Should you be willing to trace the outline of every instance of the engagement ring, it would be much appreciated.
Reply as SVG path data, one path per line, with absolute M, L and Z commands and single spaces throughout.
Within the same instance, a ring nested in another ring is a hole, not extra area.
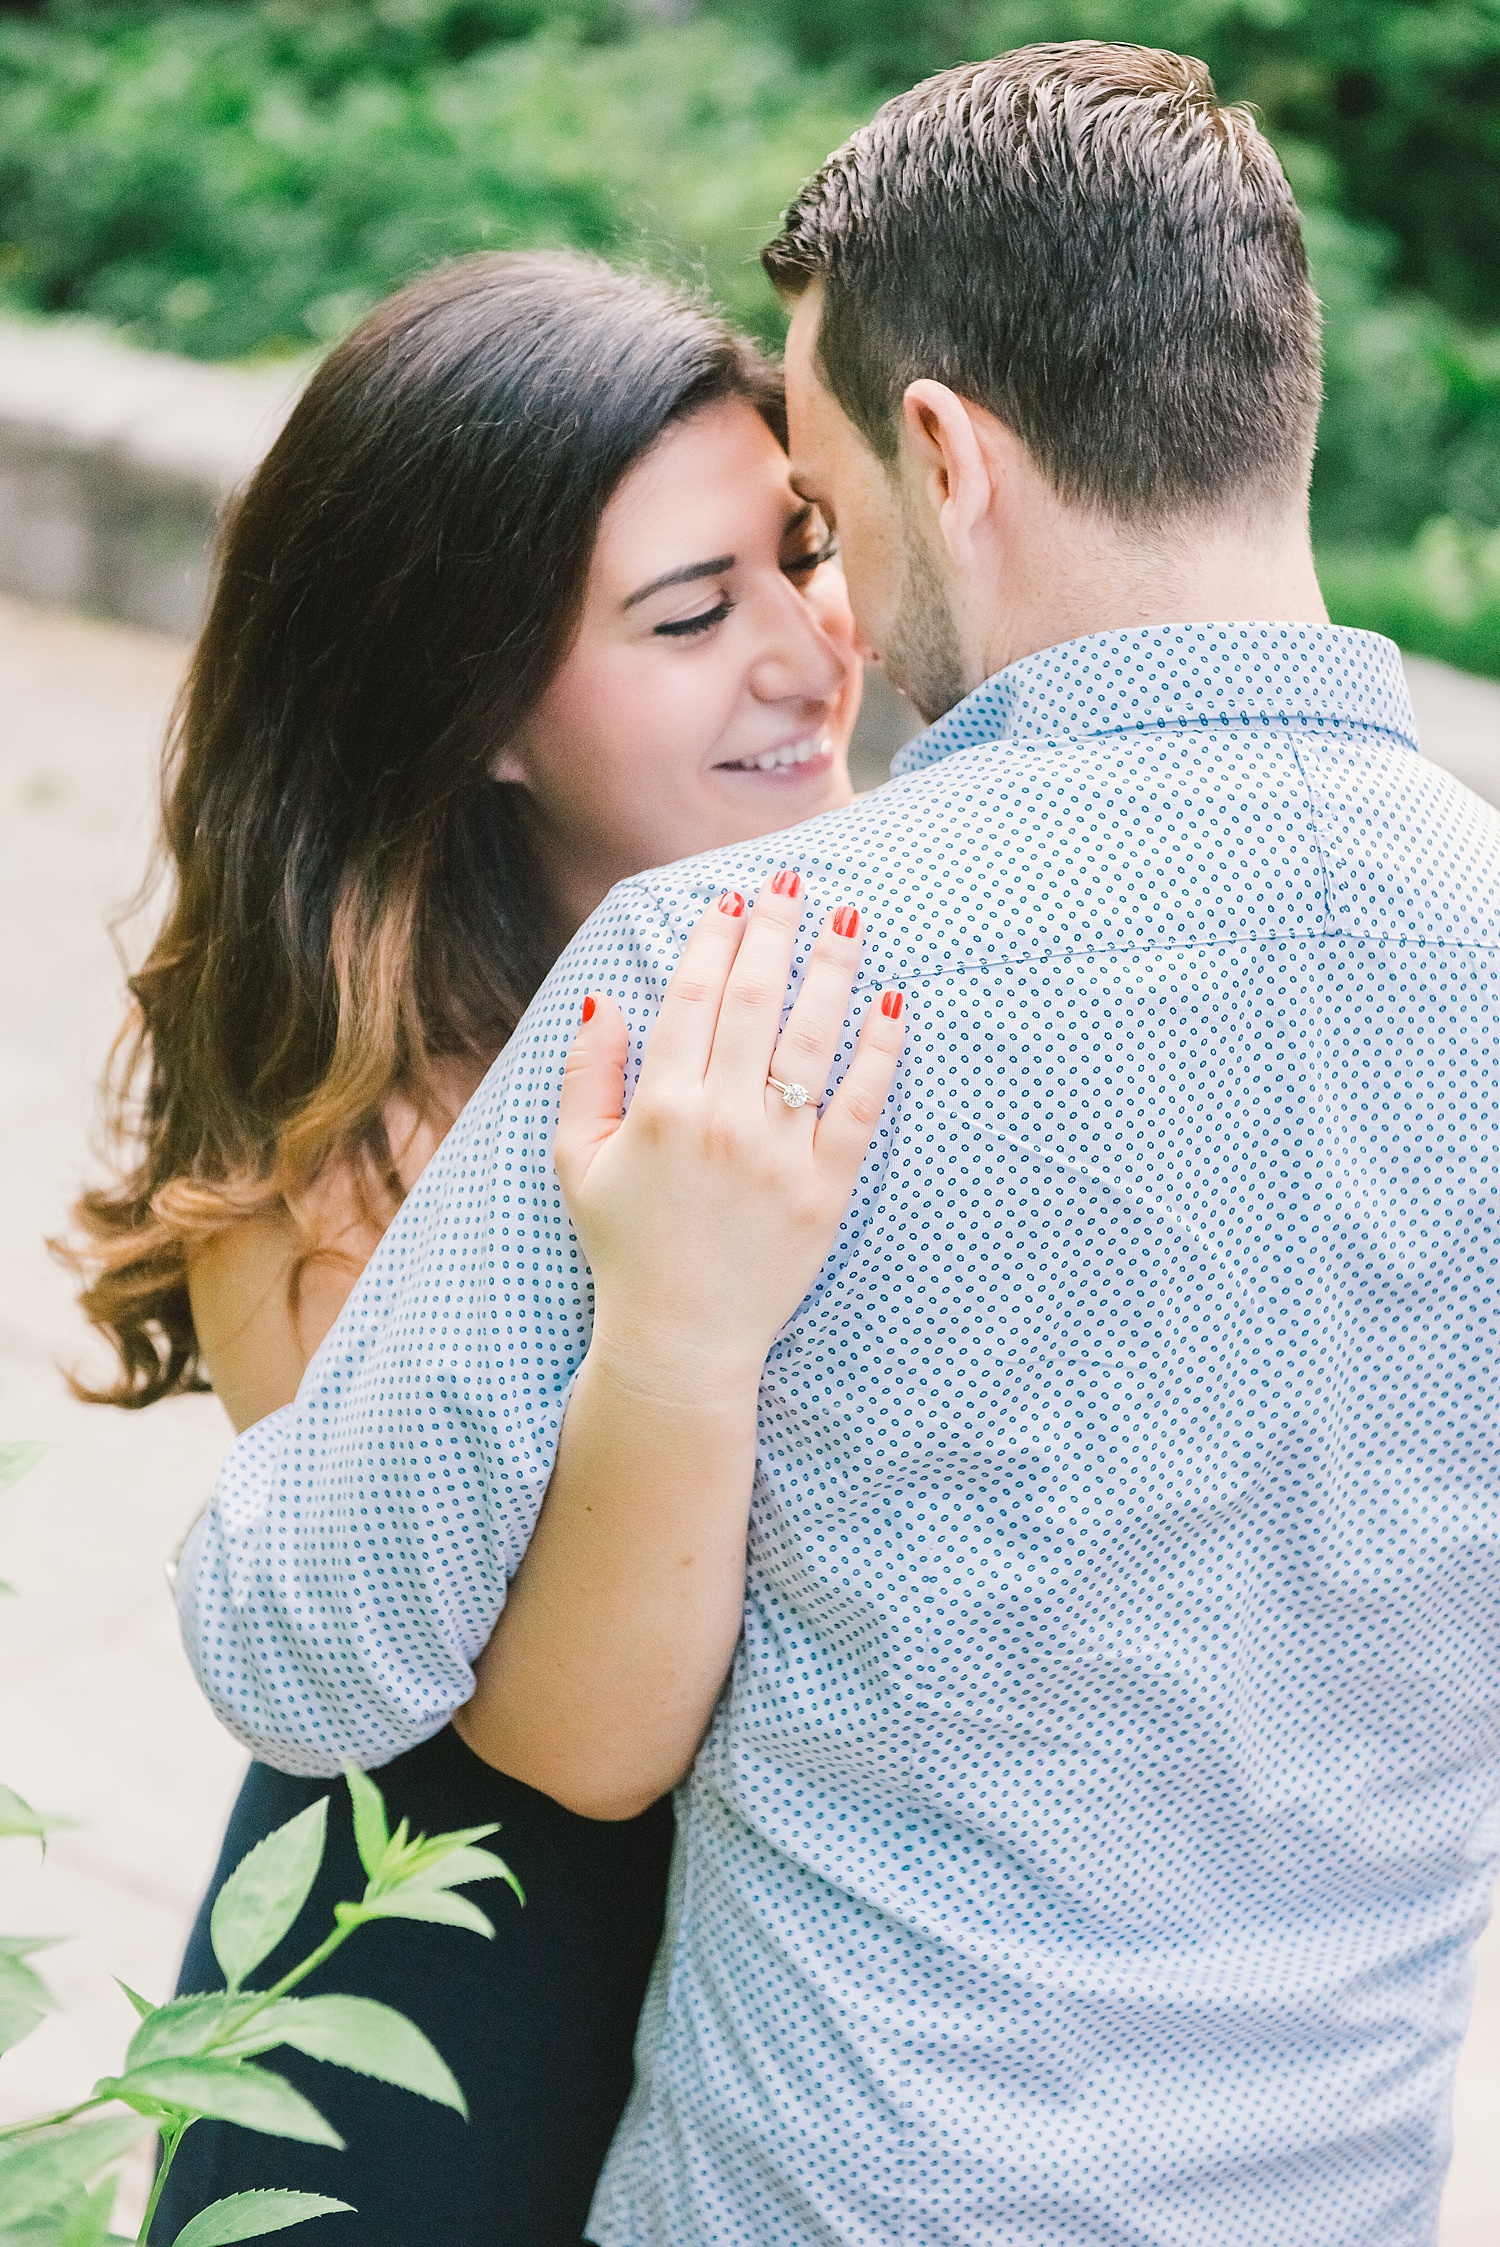
M 799 1109 L 806 1104 L 809 1098 L 808 1088 L 798 1082 L 785 1083 L 769 1075 L 767 1082 L 769 1088 L 778 1092 L 785 1106 L 791 1110 Z

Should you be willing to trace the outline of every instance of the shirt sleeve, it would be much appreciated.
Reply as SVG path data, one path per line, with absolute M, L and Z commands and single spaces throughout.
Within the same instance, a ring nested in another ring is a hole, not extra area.
M 567 1398 L 591 1331 L 591 1280 L 562 1202 L 551 1159 L 561 1072 L 587 990 L 605 990 L 620 1002 L 632 1031 L 632 1077 L 697 898 L 670 915 L 642 881 L 614 891 L 560 959 L 511 1041 L 406 1201 L 290 1404 L 244 1433 L 231 1447 L 208 1509 L 183 1552 L 178 1579 L 179 1618 L 189 1658 L 217 1716 L 257 1757 L 289 1772 L 330 1775 L 345 1758 L 375 1768 L 438 1731 L 473 1691 L 473 1664 L 492 1631 L 546 1491 Z

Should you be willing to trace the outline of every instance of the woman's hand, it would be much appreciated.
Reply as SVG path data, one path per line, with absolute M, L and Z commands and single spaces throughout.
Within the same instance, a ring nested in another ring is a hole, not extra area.
M 595 1335 L 574 1386 L 538 1526 L 455 1728 L 480 1756 L 586 1816 L 621 1819 L 644 1809 L 688 1770 L 733 1656 L 743 1609 L 746 1529 L 755 1461 L 757 1393 L 768 1347 L 817 1274 L 843 1217 L 895 1070 L 903 1037 L 901 994 L 889 991 L 867 1011 L 852 1063 L 836 1094 L 818 1109 L 842 1030 L 859 953 L 859 914 L 849 905 L 828 916 L 784 1031 L 780 1019 L 801 912 L 801 881 L 788 870 L 767 883 L 751 913 L 732 895 L 705 913 L 668 988 L 632 1103 L 621 1119 L 627 1031 L 616 1006 L 596 996 L 567 1065 L 555 1152 L 559 1179 L 596 1280 Z M 806 1086 L 807 1103 L 790 1109 L 766 1081 Z
M 860 911 L 847 903 L 827 916 L 785 1028 L 780 1027 L 789 972 L 803 911 L 802 878 L 789 868 L 769 880 L 749 913 L 738 893 L 726 892 L 702 917 L 669 984 L 628 1113 L 621 1119 L 628 1032 L 618 1006 L 602 994 L 585 1001 L 583 1026 L 566 1065 L 554 1157 L 565 1200 L 595 1277 L 595 1350 L 645 1382 L 758 1383 L 769 1347 L 816 1277 L 845 1214 L 899 1059 L 904 1034 L 902 994 L 888 991 L 868 1009 L 848 1073 L 826 1105 L 822 1098 L 842 1033 L 861 948 Z M 806 1088 L 806 1104 L 790 1108 L 769 1079 Z

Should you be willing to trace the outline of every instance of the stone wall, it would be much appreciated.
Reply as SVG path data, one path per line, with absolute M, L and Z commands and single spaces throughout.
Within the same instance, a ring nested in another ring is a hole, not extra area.
M 250 472 L 280 427 L 306 370 L 284 365 L 261 371 L 214 367 L 133 349 L 85 324 L 0 320 L 0 588 L 40 602 L 72 606 L 183 636 L 195 632 L 204 607 L 217 522 L 226 499 Z

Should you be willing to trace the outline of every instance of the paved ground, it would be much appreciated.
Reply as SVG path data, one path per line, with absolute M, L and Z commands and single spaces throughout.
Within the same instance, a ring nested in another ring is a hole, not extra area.
M 187 1921 L 210 1866 L 243 1761 L 202 1707 L 178 1647 L 161 1565 L 207 1493 L 228 1433 L 213 1399 L 185 1399 L 137 1417 L 74 1403 L 55 1369 L 85 1352 L 66 1283 L 43 1249 L 85 1167 L 92 1080 L 119 1013 L 121 973 L 103 923 L 139 881 L 149 845 L 154 758 L 185 653 L 178 642 L 0 599 L 0 1442 L 37 1436 L 51 1448 L 31 1477 L 0 1504 L 0 1571 L 23 1595 L 0 1616 L 0 1775 L 37 1803 L 82 1817 L 82 1829 L 56 1838 L 45 1863 L 17 1843 L 0 1853 L 0 1927 L 70 1934 L 49 1968 L 65 2010 L 0 2065 L 0 2118 L 62 2103 L 119 2060 L 131 2018 L 111 1974 L 155 1996 L 170 1989 Z M 1445 2247 L 1500 2247 L 1500 1927 L 1486 1940 L 1475 2024 L 1461 2065 Z M 1426 664 L 1411 667 L 1427 752 L 1500 803 L 1500 689 Z

